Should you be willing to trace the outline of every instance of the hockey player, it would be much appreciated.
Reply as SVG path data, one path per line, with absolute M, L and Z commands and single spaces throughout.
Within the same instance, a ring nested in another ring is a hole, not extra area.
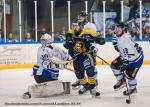
M 49 34 L 45 33 L 47 34 L 42 35 L 40 41 L 41 41 L 41 45 L 38 49 L 37 54 L 37 63 L 33 68 L 33 75 L 35 80 L 37 84 L 51 81 L 55 81 L 58 80 L 59 73 L 59 69 L 63 69 L 63 65 L 59 65 L 55 64 L 51 61 L 51 58 L 56 57 L 62 60 L 67 60 L 69 59 L 69 55 L 65 52 L 57 47 L 52 45 L 52 38 Z M 29 95 L 29 92 L 25 93 L 24 92 L 24 97 L 26 97 L 26 95 Z
M 128 80 L 129 91 L 124 91 L 123 94 L 126 95 L 132 94 L 136 92 L 137 90 L 136 85 L 137 87 L 137 84 L 136 75 L 142 65 L 144 57 L 142 49 L 139 45 L 131 40 L 131 37 L 129 33 L 127 33 L 127 29 L 125 24 L 121 22 L 122 23 L 118 23 L 116 30 L 116 36 L 113 37 L 113 44 L 115 48 L 119 53 L 120 55 L 114 60 L 113 61 L 111 65 L 111 68 L 117 80 L 117 83 L 112 87 L 116 90 L 118 90 L 124 87 L 125 87 L 125 78 L 129 79 Z
M 82 27 L 83 27 L 84 30 L 91 30 L 96 33 L 97 33 L 97 29 L 95 24 L 88 21 L 88 14 L 84 11 L 80 12 L 80 14 L 78 16 L 78 24 Z
M 90 30 L 84 30 L 76 23 L 75 25 L 74 23 L 73 29 L 69 31 L 66 35 L 66 43 L 64 45 L 65 48 L 69 50 L 68 51 L 73 60 L 73 64 L 76 76 L 80 83 L 83 87 L 80 87 L 79 91 L 77 92 L 80 94 L 82 94 L 87 91 L 90 90 L 90 93 L 95 96 L 99 96 L 100 94 L 101 93 L 97 92 L 95 87 L 96 85 L 96 77 L 97 73 L 95 71 L 95 66 L 93 57 L 94 53 L 94 49 L 92 45 L 93 42 L 95 42 L 102 45 L 103 43 L 104 45 L 105 41 L 103 38 L 98 37 L 98 35 L 94 32 Z M 87 74 L 87 78 L 86 79 L 85 73 Z
M 83 11 L 79 13 L 78 17 L 78 21 L 77 22 L 82 29 L 86 30 L 90 30 L 96 33 L 97 33 L 96 25 L 88 21 L 88 14 L 84 11 Z M 77 78 L 76 83 L 75 81 L 72 85 L 72 87 L 77 87 L 81 84 L 78 83 L 80 83 L 78 79 Z M 95 59 L 97 58 L 94 58 L 94 61 L 97 61 Z M 97 72 L 97 69 L 95 69 L 95 72 Z M 94 46 L 93 47 L 94 49 Z M 97 83 L 98 83 L 98 82 L 97 81 Z
M 48 34 L 47 33 L 43 35 L 42 34 L 41 41 L 42 46 L 40 47 L 39 48 L 37 54 L 37 65 L 34 66 L 33 71 L 34 71 L 33 74 L 35 79 L 37 83 L 40 83 L 50 81 L 56 80 L 58 79 L 59 71 L 60 68 L 64 66 L 58 65 L 57 65 L 51 62 L 51 58 L 54 57 L 56 57 L 63 60 L 67 60 L 69 57 L 69 55 L 62 50 L 57 47 L 52 45 L 51 42 L 52 44 L 52 37 Z M 43 78 L 44 77 L 46 78 Z

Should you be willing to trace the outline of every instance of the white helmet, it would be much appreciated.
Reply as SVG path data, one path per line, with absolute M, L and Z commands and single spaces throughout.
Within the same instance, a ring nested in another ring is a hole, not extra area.
M 46 33 L 43 35 L 42 35 L 40 39 L 41 41 L 42 46 L 47 46 L 53 42 L 52 40 L 52 36 Z

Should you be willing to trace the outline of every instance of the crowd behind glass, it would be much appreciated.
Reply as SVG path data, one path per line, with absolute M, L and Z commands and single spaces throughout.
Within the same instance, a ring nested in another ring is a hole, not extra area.
M 135 40 L 140 40 L 140 33 L 139 28 L 140 18 L 139 20 L 140 16 L 140 12 L 139 8 L 140 6 L 133 3 L 132 5 L 132 3 L 128 5 L 130 9 L 129 16 L 128 20 L 125 22 L 128 22 L 128 29 L 134 41 Z M 142 3 L 142 40 L 149 40 L 150 38 L 150 11 L 147 7 L 146 9 Z M 22 36 L 22 42 L 35 42 L 35 38 L 34 29 L 32 32 L 32 30 L 28 32 L 25 32 L 25 35 Z M 54 32 L 54 41 L 60 41 L 62 40 L 58 37 L 61 35 L 65 35 L 66 31 L 67 33 L 67 28 L 63 27 L 65 28 L 62 28 L 62 31 L 58 31 Z M 11 32 L 7 35 L 7 40 L 5 41 L 10 43 L 19 42 L 18 38 L 14 38 L 18 36 L 13 36 L 16 35 L 14 32 Z M 40 40 L 41 35 L 45 34 L 46 33 L 52 34 L 51 33 L 48 29 L 49 28 L 44 27 L 38 30 L 38 43 Z M 114 29 L 111 27 L 106 29 L 106 40 L 111 40 L 112 36 L 114 33 Z M 0 43 L 3 43 L 4 41 L 3 31 L 0 30 Z M 109 9 L 111 9 L 108 4 L 108 7 L 107 5 L 106 10 Z M 118 17 L 116 17 L 115 21 L 117 24 Z M 116 12 L 118 15 L 117 11 Z

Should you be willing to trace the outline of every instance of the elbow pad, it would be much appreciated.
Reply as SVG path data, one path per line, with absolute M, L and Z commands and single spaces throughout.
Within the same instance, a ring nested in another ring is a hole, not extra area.
M 117 42 L 113 42 L 113 45 L 116 51 L 119 52 L 118 45 L 117 47 Z

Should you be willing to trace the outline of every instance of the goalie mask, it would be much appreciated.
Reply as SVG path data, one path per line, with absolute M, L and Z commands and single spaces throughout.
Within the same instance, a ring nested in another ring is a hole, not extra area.
M 52 40 L 52 36 L 46 33 L 47 34 L 42 35 L 40 39 L 42 46 L 45 46 L 43 47 L 48 46 L 53 42 Z

